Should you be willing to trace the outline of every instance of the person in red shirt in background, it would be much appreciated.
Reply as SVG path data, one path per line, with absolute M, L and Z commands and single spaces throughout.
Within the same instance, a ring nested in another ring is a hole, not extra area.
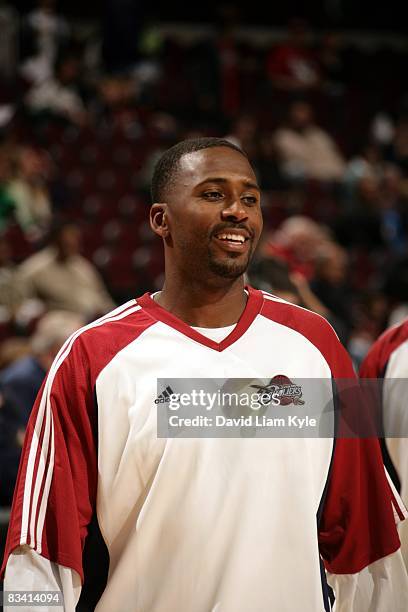
M 273 48 L 271 50 L 267 58 L 267 73 L 273 87 L 279 90 L 287 92 L 302 93 L 315 89 L 319 86 L 321 79 L 319 65 L 314 53 L 309 46 L 309 32 L 306 21 L 295 17 L 288 25 L 288 36 L 287 40 Z

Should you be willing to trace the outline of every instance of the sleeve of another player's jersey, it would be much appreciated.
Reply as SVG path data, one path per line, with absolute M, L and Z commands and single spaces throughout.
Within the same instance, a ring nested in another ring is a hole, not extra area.
M 329 582 L 334 588 L 336 599 L 336 612 L 381 612 L 386 610 L 401 611 L 408 609 L 408 580 L 399 550 L 400 546 L 396 523 L 407 517 L 407 513 L 398 494 L 388 479 L 383 465 L 379 441 L 374 437 L 338 437 L 335 441 L 333 457 L 322 512 L 319 523 L 319 546 L 329 578 Z M 354 373 L 348 364 L 349 359 L 340 344 L 336 349 L 337 354 L 333 372 L 336 378 L 353 378 Z
M 349 574 L 356 573 L 378 560 L 398 550 L 400 545 L 395 523 L 406 518 L 406 511 L 396 491 L 392 489 L 384 470 L 378 441 L 374 438 L 362 439 L 349 439 L 341 438 L 336 440 L 332 467 L 322 514 L 319 524 L 319 537 L 320 549 L 328 572 L 339 574 Z
M 60 566 L 74 570 L 83 581 L 82 552 L 95 501 L 97 478 L 97 461 L 94 434 L 95 411 L 92 386 L 86 359 L 78 340 L 66 343 L 59 353 L 37 398 L 27 428 L 14 496 L 2 572 L 6 569 L 8 583 L 15 584 L 12 574 L 14 565 L 10 556 L 17 548 L 21 551 L 31 549 L 38 555 Z M 27 555 L 27 575 L 36 570 L 34 566 L 30 568 L 30 559 Z M 20 569 L 25 563 L 19 563 Z M 24 583 L 19 588 L 24 589 Z

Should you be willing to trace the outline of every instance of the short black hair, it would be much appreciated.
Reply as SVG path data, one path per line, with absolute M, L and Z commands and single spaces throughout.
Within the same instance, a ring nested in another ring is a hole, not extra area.
M 153 174 L 151 184 L 151 194 L 152 202 L 163 202 L 165 190 L 174 182 L 175 176 L 179 167 L 179 161 L 184 155 L 209 148 L 218 147 L 228 147 L 238 152 L 248 159 L 247 155 L 241 148 L 230 141 L 225 139 L 213 137 L 202 137 L 198 138 L 184 140 L 178 143 L 163 153 L 156 164 Z

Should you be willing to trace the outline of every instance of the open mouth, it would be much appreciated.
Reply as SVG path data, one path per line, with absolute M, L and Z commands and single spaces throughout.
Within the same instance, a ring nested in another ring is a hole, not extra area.
M 229 233 L 221 233 L 216 235 L 216 238 L 220 240 L 225 241 L 242 244 L 248 239 L 244 236 L 240 234 L 232 233 L 233 232 Z
M 241 251 L 246 250 L 246 244 L 249 240 L 249 236 L 244 232 L 239 232 L 230 230 L 230 231 L 221 232 L 217 233 L 214 237 L 219 244 L 223 246 L 226 250 Z

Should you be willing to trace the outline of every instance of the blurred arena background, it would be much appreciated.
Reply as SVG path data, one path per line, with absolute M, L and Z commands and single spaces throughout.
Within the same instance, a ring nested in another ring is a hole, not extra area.
M 65 337 L 79 326 L 131 298 L 161 286 L 163 268 L 162 247 L 148 227 L 149 183 L 153 166 L 161 152 L 182 139 L 198 135 L 227 137 L 242 146 L 252 159 L 262 189 L 265 230 L 257 256 L 247 276 L 251 283 L 328 317 L 358 367 L 373 342 L 384 329 L 408 316 L 408 41 L 401 7 L 389 2 L 378 6 L 339 0 L 311 3 L 287 2 L 277 6 L 251 2 L 244 9 L 232 3 L 187 8 L 125 0 L 77 4 L 44 0 L 37 2 L 0 2 L 0 550 L 4 543 L 12 491 L 32 397 Z

